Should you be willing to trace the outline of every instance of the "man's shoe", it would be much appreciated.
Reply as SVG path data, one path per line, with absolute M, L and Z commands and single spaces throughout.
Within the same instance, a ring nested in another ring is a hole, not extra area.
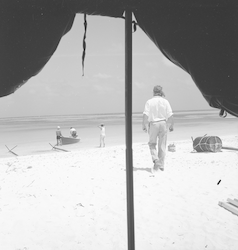
M 156 160 L 154 162 L 154 170 L 157 171 L 159 171 L 157 170 L 161 167 L 159 162 L 160 161 Z
M 162 166 L 161 165 L 157 159 L 154 163 L 154 170 L 158 171 L 159 170 L 164 171 L 164 167 Z
M 160 167 L 158 168 L 162 171 L 164 171 L 164 167 Z
M 157 175 L 158 171 L 158 169 L 155 169 L 154 166 L 151 168 L 151 176 L 155 177 Z

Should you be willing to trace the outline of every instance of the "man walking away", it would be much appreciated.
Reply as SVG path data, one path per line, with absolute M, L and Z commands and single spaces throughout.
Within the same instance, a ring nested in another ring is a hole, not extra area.
M 164 163 L 166 152 L 167 134 L 167 130 L 172 131 L 174 130 L 174 122 L 172 109 L 169 102 L 164 98 L 165 96 L 162 90 L 162 86 L 156 85 L 153 89 L 153 97 L 146 102 L 143 114 L 142 129 L 149 134 L 149 140 L 148 144 L 154 165 L 152 168 L 152 173 L 159 170 L 164 171 Z M 158 146 L 158 150 L 157 152 L 156 146 Z

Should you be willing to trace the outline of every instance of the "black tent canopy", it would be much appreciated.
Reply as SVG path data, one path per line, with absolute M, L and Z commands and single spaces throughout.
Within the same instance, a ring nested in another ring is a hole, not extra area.
M 9 95 L 41 70 L 51 57 L 56 49 L 61 39 L 71 29 L 76 13 L 84 13 L 91 15 L 99 15 L 122 18 L 126 9 L 131 9 L 139 26 L 151 39 L 165 56 L 175 64 L 190 74 L 198 88 L 211 107 L 225 110 L 234 116 L 238 116 L 238 73 L 237 69 L 238 63 L 238 50 L 237 46 L 238 38 L 238 2 L 234 0 L 120 0 L 44 0 L 40 1 L 34 0 L 20 0 L 14 1 L 2 0 L 0 6 L 0 96 Z

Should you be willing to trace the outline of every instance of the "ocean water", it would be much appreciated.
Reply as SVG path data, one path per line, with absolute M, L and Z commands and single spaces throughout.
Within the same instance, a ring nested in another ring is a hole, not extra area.
M 14 130 L 22 130 L 43 129 L 56 128 L 57 126 L 61 126 L 61 128 L 69 127 L 86 128 L 96 126 L 102 123 L 109 126 L 118 125 L 125 125 L 125 114 L 96 114 L 82 115 L 78 114 L 72 115 L 65 115 L 37 116 L 13 117 L 4 118 L 0 118 L 0 131 L 3 132 Z M 228 120 L 234 122 L 238 119 L 233 116 L 229 115 L 225 118 L 219 118 L 219 112 L 215 110 L 213 111 L 195 110 L 197 111 L 180 111 L 174 112 L 174 116 L 175 120 L 178 125 L 182 125 L 196 123 L 209 123 L 216 122 L 220 123 Z M 133 124 L 141 123 L 142 115 L 141 113 L 134 113 L 132 116 L 132 120 Z
M 5 151 L 5 145 L 12 147 L 16 145 L 32 144 L 33 146 L 39 143 L 50 143 L 55 144 L 55 133 L 57 126 L 60 126 L 63 135 L 68 137 L 70 126 L 75 127 L 81 140 L 77 147 L 94 147 L 99 144 L 99 130 L 97 126 L 102 123 L 104 123 L 106 127 L 106 145 L 117 145 L 125 143 L 125 114 L 92 114 L 86 115 L 74 114 L 76 115 L 44 116 L 18 117 L 6 118 L 0 118 L 0 151 L 4 149 Z M 207 111 L 202 110 L 190 111 L 180 111 L 174 112 L 175 126 L 175 131 L 168 134 L 168 141 L 187 140 L 205 135 L 215 135 L 221 137 L 227 135 L 238 135 L 238 127 L 237 118 L 229 115 L 225 118 L 219 117 L 219 111 L 214 109 Z M 148 139 L 148 135 L 142 131 L 141 127 L 142 119 L 142 113 L 134 113 L 132 117 L 133 141 L 134 143 L 141 142 L 147 143 Z

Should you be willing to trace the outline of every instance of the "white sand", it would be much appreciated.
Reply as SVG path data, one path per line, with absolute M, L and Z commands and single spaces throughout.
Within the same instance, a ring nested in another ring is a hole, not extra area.
M 114 146 L 103 148 L 85 149 L 68 153 L 52 151 L 52 153 L 17 157 L 11 156 L 7 158 L 0 159 L 0 249 L 5 250 L 92 250 L 96 249 L 111 250 L 122 250 L 127 249 L 127 228 L 125 150 L 125 146 Z M 193 250 L 210 249 L 219 250 L 238 249 L 238 217 L 217 204 L 223 200 L 238 198 L 238 151 L 227 150 L 217 153 L 192 153 L 192 145 L 191 141 L 176 142 L 176 152 L 167 152 L 165 171 L 158 173 L 154 178 L 149 172 L 152 165 L 147 144 L 138 143 L 133 146 L 134 166 L 135 243 L 136 250 L 155 250 L 162 249 Z M 237 147 L 237 137 L 222 138 L 223 145 Z

